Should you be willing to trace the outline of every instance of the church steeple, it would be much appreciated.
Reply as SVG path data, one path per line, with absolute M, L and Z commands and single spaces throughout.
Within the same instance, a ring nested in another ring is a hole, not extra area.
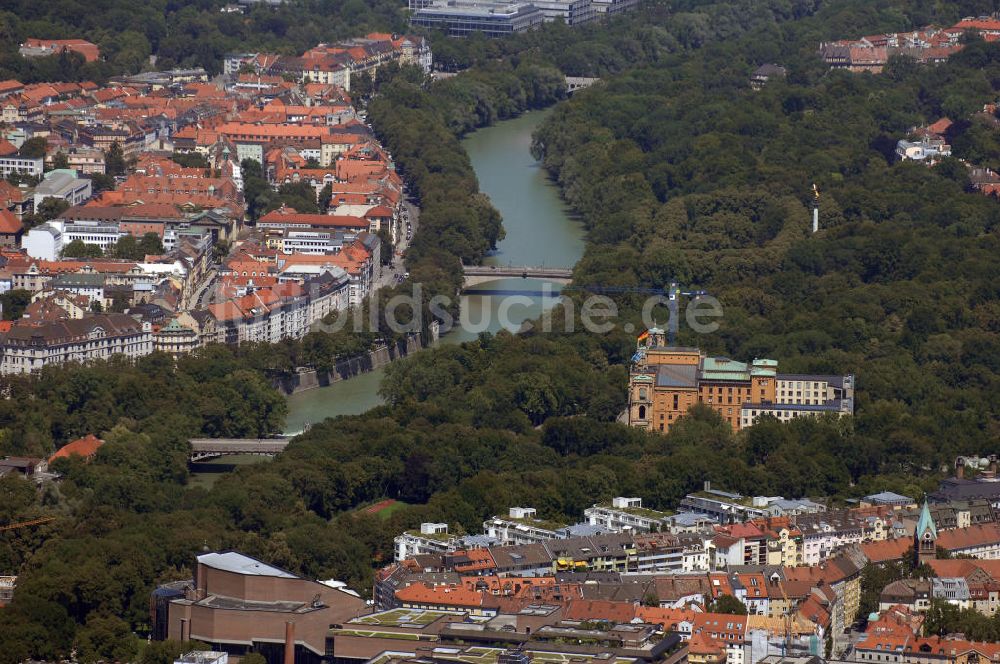
M 936 525 L 930 512 L 928 503 L 925 496 L 918 522 L 914 534 L 914 549 L 918 564 L 923 563 L 936 557 L 936 541 L 938 536 L 937 532 Z

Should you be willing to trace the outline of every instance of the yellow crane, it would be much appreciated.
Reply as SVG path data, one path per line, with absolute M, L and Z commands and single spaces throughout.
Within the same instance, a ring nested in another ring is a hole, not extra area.
M 13 523 L 0 526 L 0 532 L 15 530 L 21 528 L 44 524 L 56 520 L 56 517 L 51 516 L 49 517 L 43 517 L 27 521 Z

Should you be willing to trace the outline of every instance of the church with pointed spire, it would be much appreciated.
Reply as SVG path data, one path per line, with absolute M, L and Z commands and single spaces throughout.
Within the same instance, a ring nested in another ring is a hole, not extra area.
M 936 525 L 930 512 L 928 503 L 925 497 L 918 522 L 914 534 L 914 551 L 916 558 L 916 564 L 922 564 L 928 561 L 936 558 L 936 543 L 938 536 Z

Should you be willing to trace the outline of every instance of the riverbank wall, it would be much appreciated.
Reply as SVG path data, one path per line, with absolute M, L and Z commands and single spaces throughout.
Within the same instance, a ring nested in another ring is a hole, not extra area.
M 274 387 L 287 395 L 311 389 L 322 387 L 372 371 L 423 349 L 424 345 L 419 335 L 414 334 L 394 344 L 377 347 L 368 353 L 338 362 L 331 371 L 309 370 L 274 379 Z

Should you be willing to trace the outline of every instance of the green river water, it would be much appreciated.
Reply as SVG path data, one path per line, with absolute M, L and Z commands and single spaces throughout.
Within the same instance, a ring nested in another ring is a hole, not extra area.
M 506 236 L 486 264 L 572 267 L 583 254 L 583 227 L 571 217 L 556 188 L 529 152 L 532 133 L 545 117 L 548 111 L 526 113 L 518 118 L 476 131 L 463 141 L 483 190 L 502 214 Z M 517 292 L 541 292 L 544 283 L 532 280 L 503 279 L 477 286 L 464 295 L 462 301 L 463 317 L 469 324 L 444 335 L 440 343 L 458 343 L 476 338 L 480 330 L 498 331 L 502 325 L 497 316 L 501 309 L 508 311 L 506 328 L 516 330 L 524 320 L 537 318 L 545 307 L 541 297 L 531 296 L 528 304 L 503 302 Z M 381 403 L 377 392 L 384 370 L 377 370 L 330 386 L 296 393 L 288 397 L 289 411 L 285 427 L 286 434 L 298 433 L 311 424 L 337 415 L 360 414 Z

